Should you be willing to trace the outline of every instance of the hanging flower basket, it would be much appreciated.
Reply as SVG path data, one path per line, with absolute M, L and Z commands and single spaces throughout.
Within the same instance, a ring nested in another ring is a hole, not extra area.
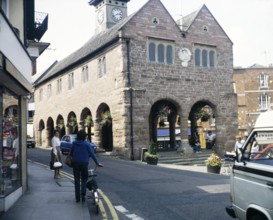
M 102 113 L 102 124 L 103 126 L 107 126 L 111 125 L 112 121 L 112 119 L 110 111 L 105 111 L 107 112 Z

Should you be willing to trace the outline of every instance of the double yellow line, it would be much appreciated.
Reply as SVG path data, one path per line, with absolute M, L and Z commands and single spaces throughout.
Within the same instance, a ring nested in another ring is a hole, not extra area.
M 98 190 L 99 194 L 105 202 L 106 204 L 107 205 L 112 217 L 110 218 L 113 220 L 119 220 L 118 216 L 115 209 L 112 204 L 108 197 L 99 189 Z M 103 220 L 108 220 L 108 217 L 104 206 L 101 200 L 99 200 L 99 207 L 101 215 Z M 73 180 L 74 180 L 74 176 L 68 173 L 61 171 L 61 174 L 67 178 Z
M 105 202 L 106 204 L 107 205 L 112 217 L 110 218 L 113 220 L 119 220 L 118 216 L 115 209 L 112 204 L 108 197 L 99 189 L 98 190 L 99 194 Z M 108 217 L 105 209 L 103 204 L 100 199 L 99 202 L 99 206 L 100 212 L 102 216 L 103 220 L 108 220 Z M 74 176 L 71 174 L 61 171 L 62 176 L 63 176 L 71 180 L 74 180 Z M 49 169 L 49 166 L 41 163 L 30 160 L 27 161 L 33 163 L 34 163 L 47 168 Z

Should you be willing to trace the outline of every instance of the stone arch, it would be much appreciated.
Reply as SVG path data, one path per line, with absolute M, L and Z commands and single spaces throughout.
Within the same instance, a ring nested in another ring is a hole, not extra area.
M 67 119 L 67 132 L 68 130 L 67 134 L 77 134 L 78 130 L 78 126 L 77 117 L 76 115 L 73 111 L 69 113 Z
M 207 100 L 200 100 L 193 104 L 189 114 L 190 126 L 190 134 L 193 134 L 198 128 L 199 137 L 201 144 L 202 147 L 205 147 L 206 145 L 205 137 L 208 130 L 214 130 L 215 134 L 216 132 L 216 119 L 215 121 L 216 115 L 216 106 L 211 102 Z M 195 141 L 195 139 L 194 135 L 190 135 L 189 142 L 190 145 L 193 146 Z M 212 125 L 213 122 L 213 127 Z
M 46 129 L 47 134 L 46 135 L 46 139 L 47 145 L 45 146 L 51 146 L 51 140 L 53 136 L 54 130 L 54 122 L 52 118 L 50 116 L 47 120 Z
M 45 136 L 45 131 L 44 133 L 45 129 L 45 124 L 43 120 L 41 119 L 39 122 L 38 137 L 38 145 L 40 146 L 44 146 L 43 141 L 43 136 Z
M 112 119 L 111 112 L 109 106 L 105 103 L 101 103 L 98 108 L 96 114 L 95 133 L 96 143 L 98 147 L 103 149 L 107 151 L 112 151 L 113 149 L 113 142 Z
M 86 108 L 83 109 L 81 113 L 80 120 L 81 129 L 84 129 L 86 131 L 88 139 L 90 142 L 92 139 L 92 129 L 91 129 L 94 125 L 92 115 L 90 109 L 86 107 Z
M 60 133 L 60 138 L 62 138 L 65 134 L 65 124 L 63 116 L 59 114 L 57 117 L 56 122 L 56 128 Z
M 169 99 L 160 99 L 153 104 L 150 111 L 149 122 L 150 140 L 156 143 L 158 147 L 158 150 L 174 150 L 180 144 L 181 138 L 180 134 L 181 132 L 179 121 L 180 116 L 178 115 L 179 109 L 178 105 L 176 102 Z M 176 134 L 176 130 L 178 131 Z

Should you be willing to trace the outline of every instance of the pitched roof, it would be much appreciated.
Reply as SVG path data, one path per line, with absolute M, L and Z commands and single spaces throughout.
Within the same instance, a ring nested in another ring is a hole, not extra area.
M 208 11 L 215 21 L 225 34 L 231 43 L 232 43 L 231 39 L 229 37 L 221 26 L 210 11 L 204 3 L 203 5 L 199 10 L 195 11 L 192 13 L 188 15 L 183 18 L 182 29 L 182 31 L 188 31 L 188 30 L 191 26 L 201 11 L 201 10 L 205 8 Z
M 88 56 L 90 56 L 95 53 L 101 48 L 110 43 L 116 40 L 118 40 L 119 36 L 119 30 L 135 15 L 133 14 L 129 16 L 128 16 L 111 28 L 104 31 L 100 33 L 95 35 L 90 39 L 80 48 L 63 59 L 56 64 L 50 69 L 46 71 L 46 74 L 42 74 L 42 76 L 35 81 L 34 86 L 36 86 L 47 80 L 48 80 L 63 72 L 67 69 L 73 67 L 73 65 L 82 60 Z

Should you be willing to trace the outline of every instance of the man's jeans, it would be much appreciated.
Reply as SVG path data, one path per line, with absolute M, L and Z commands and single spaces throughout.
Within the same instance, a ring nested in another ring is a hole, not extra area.
M 74 176 L 75 192 L 76 201 L 78 201 L 80 200 L 80 196 L 85 197 L 86 193 L 86 183 L 88 179 L 88 164 L 78 163 L 73 163 L 73 172 Z

